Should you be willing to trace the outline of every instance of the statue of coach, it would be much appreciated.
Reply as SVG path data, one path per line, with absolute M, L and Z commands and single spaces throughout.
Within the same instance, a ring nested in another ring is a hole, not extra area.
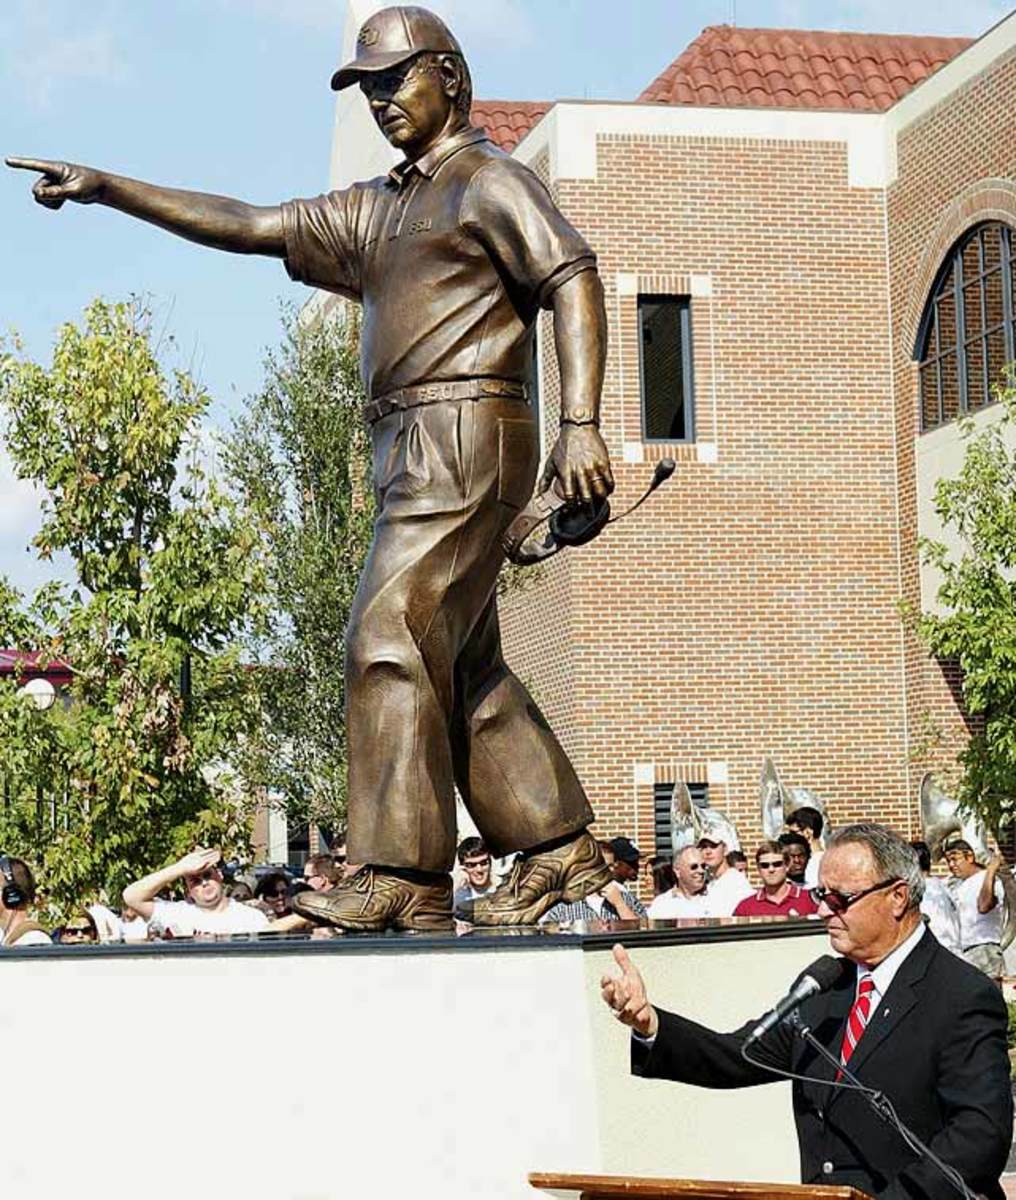
M 561 427 L 541 480 L 574 505 L 600 505 L 613 489 L 609 457 L 597 426 L 607 338 L 603 294 L 592 250 L 558 210 L 538 178 L 470 125 L 471 79 L 458 42 L 439 18 L 423 8 L 398 6 L 379 11 L 360 28 L 355 57 L 333 75 L 334 90 L 358 84 L 380 131 L 405 157 L 388 175 L 321 196 L 263 208 L 215 195 L 165 188 L 66 162 L 8 158 L 8 165 L 42 173 L 33 190 L 38 203 L 57 210 L 67 200 L 104 204 L 216 249 L 282 257 L 291 278 L 359 301 L 363 309 L 361 354 L 379 512 L 346 638 L 349 860 L 365 866 L 327 893 L 306 892 L 293 902 L 303 916 L 347 930 L 451 930 L 456 784 L 482 836 L 496 855 L 523 852 L 501 888 L 475 902 L 472 918 L 477 925 L 532 924 L 557 900 L 577 901 L 611 878 L 588 827 L 594 816 L 575 771 L 540 711 L 502 657 L 495 594 L 504 531 L 532 496 L 540 452 L 537 427 L 526 392 L 538 311 L 551 309 L 561 384 Z

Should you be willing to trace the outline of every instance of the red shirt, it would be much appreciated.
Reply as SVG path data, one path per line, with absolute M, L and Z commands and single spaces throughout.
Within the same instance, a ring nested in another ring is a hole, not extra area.
M 758 890 L 755 894 L 740 901 L 734 910 L 734 916 L 763 916 L 772 917 L 807 916 L 817 913 L 818 908 L 806 890 L 794 884 L 790 884 L 789 890 L 783 900 L 777 903 L 767 897 L 764 888 Z

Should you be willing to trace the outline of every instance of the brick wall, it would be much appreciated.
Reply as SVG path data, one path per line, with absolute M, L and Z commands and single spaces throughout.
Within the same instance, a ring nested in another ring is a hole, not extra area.
M 898 141 L 898 176 L 887 195 L 892 305 L 893 358 L 900 500 L 903 598 L 916 606 L 920 599 L 915 468 L 915 439 L 919 437 L 919 402 L 917 366 L 913 358 L 918 325 L 937 272 L 952 245 L 970 227 L 984 220 L 1002 220 L 1016 227 L 1016 134 L 1010 117 L 1016 97 L 1016 57 L 1004 57 L 903 130 Z M 923 770 L 949 768 L 966 736 L 966 726 L 959 702 L 960 675 L 954 664 L 940 664 L 928 658 L 915 637 L 908 634 L 905 643 L 908 718 L 912 753 L 910 791 L 915 793 Z
M 503 621 L 508 658 L 535 687 L 590 793 L 603 834 L 626 833 L 652 848 L 652 782 L 711 775 L 711 802 L 732 814 L 749 848 L 761 838 L 757 783 L 764 755 L 772 754 L 787 782 L 810 786 L 829 802 L 833 821 L 875 813 L 909 832 L 896 544 L 896 478 L 883 191 L 849 187 L 843 143 L 623 135 L 600 137 L 597 179 L 558 181 L 556 199 L 598 252 L 611 330 L 602 422 L 617 477 L 616 509 L 634 500 L 667 447 L 647 446 L 629 463 L 641 434 L 636 291 L 691 293 L 697 445 L 673 447 L 679 471 L 645 509 L 583 550 L 565 552 L 532 589 L 505 602 Z M 550 435 L 556 426 L 557 380 L 550 333 L 544 322 L 543 389 Z

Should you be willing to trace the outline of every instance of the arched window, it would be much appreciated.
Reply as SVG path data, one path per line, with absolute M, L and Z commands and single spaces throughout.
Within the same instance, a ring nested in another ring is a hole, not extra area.
M 1016 234 L 1004 223 L 989 222 L 969 230 L 953 248 L 940 271 L 922 319 L 915 352 L 920 362 L 920 407 L 922 431 L 936 428 L 961 414 L 982 408 L 993 400 L 993 387 L 1002 380 L 1004 367 L 1014 359 L 1014 307 Z

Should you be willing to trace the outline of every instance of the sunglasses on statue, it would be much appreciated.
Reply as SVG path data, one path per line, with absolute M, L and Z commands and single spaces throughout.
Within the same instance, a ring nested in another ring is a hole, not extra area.
M 812 900 L 818 905 L 824 904 L 834 914 L 840 914 L 865 897 L 875 892 L 886 889 L 902 881 L 897 877 L 892 877 L 859 892 L 853 893 L 844 893 L 837 890 L 818 886 L 810 889 L 809 894 Z

